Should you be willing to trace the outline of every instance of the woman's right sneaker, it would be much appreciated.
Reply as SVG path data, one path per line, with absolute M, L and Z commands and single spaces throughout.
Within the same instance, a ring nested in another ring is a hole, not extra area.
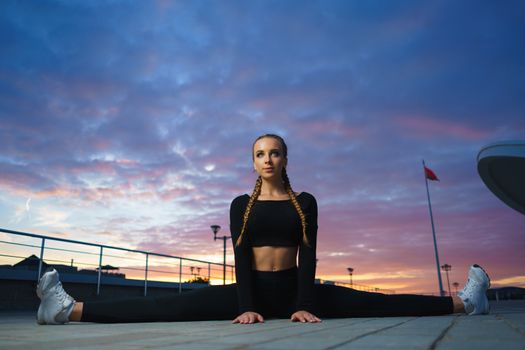
M 468 276 L 468 280 L 465 286 L 458 294 L 465 306 L 465 312 L 469 315 L 488 314 L 489 310 L 489 303 L 486 294 L 487 289 L 490 287 L 490 279 L 488 275 L 481 266 L 475 264 L 470 267 Z
M 54 269 L 50 269 L 40 278 L 36 292 L 41 301 L 37 315 L 37 323 L 42 325 L 45 324 L 61 324 L 69 322 L 69 317 L 75 304 L 75 300 L 65 292 L 59 279 L 58 272 Z

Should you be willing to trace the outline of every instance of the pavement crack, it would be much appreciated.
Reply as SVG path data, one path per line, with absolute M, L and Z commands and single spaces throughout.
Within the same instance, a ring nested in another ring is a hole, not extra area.
M 444 329 L 438 336 L 434 341 L 429 348 L 431 350 L 435 350 L 440 341 L 441 341 L 450 330 L 451 329 L 456 325 L 460 316 L 459 315 L 455 317 L 449 325 L 449 326 Z
M 247 347 L 251 347 L 255 345 L 259 345 L 272 342 L 276 340 L 285 339 L 290 337 L 289 333 L 288 335 L 285 335 L 266 340 L 262 341 L 260 341 L 254 344 L 251 344 Z M 327 328 L 321 328 L 323 329 L 318 329 L 308 330 L 295 334 L 295 336 L 305 335 L 315 333 L 322 332 L 327 330 Z M 331 330 L 347 327 L 350 325 L 346 324 L 341 324 L 341 325 L 330 327 L 330 331 Z M 374 319 L 372 318 L 368 320 L 365 320 L 361 323 L 370 322 L 374 320 Z M 303 323 L 306 324 L 310 324 L 308 323 Z M 300 324 L 302 323 L 297 323 Z
M 503 317 L 503 316 L 499 314 L 495 316 L 495 318 L 502 321 L 506 324 L 512 329 L 522 335 L 525 335 L 525 330 L 524 330 L 515 324 L 511 321 Z
M 385 327 L 369 332 L 361 334 L 355 337 L 340 343 L 331 346 L 323 349 L 325 350 L 329 350 L 334 349 L 343 345 L 345 345 L 365 337 L 371 335 L 378 333 L 382 331 L 390 329 L 401 325 L 411 321 L 415 319 L 414 318 L 401 322 Z

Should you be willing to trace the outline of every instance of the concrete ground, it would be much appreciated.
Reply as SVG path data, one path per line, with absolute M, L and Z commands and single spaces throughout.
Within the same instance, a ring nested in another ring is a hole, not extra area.
M 229 321 L 115 324 L 71 323 L 63 326 L 40 326 L 35 323 L 35 313 L 0 313 L 0 349 L 167 349 L 273 349 L 445 349 L 525 349 L 525 300 L 492 302 L 491 314 L 480 316 L 455 315 L 430 317 L 410 317 L 327 319 L 317 324 L 307 324 L 293 323 L 287 320 L 267 320 L 264 324 L 241 325 L 233 324 Z

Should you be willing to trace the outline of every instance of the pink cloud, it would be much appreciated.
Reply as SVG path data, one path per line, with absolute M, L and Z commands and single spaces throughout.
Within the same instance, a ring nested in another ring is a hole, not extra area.
M 461 122 L 451 121 L 443 119 L 420 116 L 415 117 L 398 117 L 394 118 L 394 122 L 406 130 L 404 132 L 416 138 L 436 138 L 451 137 L 460 139 L 477 140 L 482 140 L 487 138 L 491 134 L 488 130 L 484 130 Z
M 356 271 L 354 282 L 394 289 L 398 292 L 432 293 L 437 291 L 437 279 L 430 223 L 426 206 L 415 209 L 397 207 L 392 204 L 389 210 L 383 209 L 375 204 L 366 203 L 336 207 L 320 208 L 320 226 L 318 239 L 319 275 L 337 276 L 344 282 L 347 278 L 346 267 L 353 267 Z M 495 280 L 505 280 L 521 274 L 523 241 L 520 231 L 515 228 L 525 226 L 525 217 L 503 206 L 497 207 L 471 208 L 460 210 L 450 210 L 435 208 L 434 212 L 441 264 L 448 263 L 454 266 L 450 276 L 452 282 L 464 283 L 469 265 L 477 262 L 490 270 L 491 277 Z M 361 280 L 359 275 L 376 277 Z M 394 280 L 390 276 L 397 276 Z

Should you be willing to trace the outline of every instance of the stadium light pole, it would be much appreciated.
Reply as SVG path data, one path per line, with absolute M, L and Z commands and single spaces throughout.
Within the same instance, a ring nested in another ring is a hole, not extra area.
M 458 294 L 458 290 L 459 284 L 458 282 L 454 282 L 453 285 L 454 286 L 456 295 Z
M 230 236 L 223 236 L 217 237 L 217 233 L 218 233 L 221 227 L 218 225 L 212 225 L 210 226 L 214 234 L 214 240 L 221 239 L 223 240 L 223 284 L 225 284 L 226 274 L 226 240 L 232 237 Z
M 347 268 L 349 275 L 351 289 L 353 286 L 353 273 L 354 269 L 350 267 Z
M 451 268 L 452 266 L 448 264 L 445 264 L 440 267 L 446 272 L 447 282 L 448 286 L 449 296 L 451 296 L 451 291 L 449 279 L 449 273 L 447 272 L 451 271 Z

